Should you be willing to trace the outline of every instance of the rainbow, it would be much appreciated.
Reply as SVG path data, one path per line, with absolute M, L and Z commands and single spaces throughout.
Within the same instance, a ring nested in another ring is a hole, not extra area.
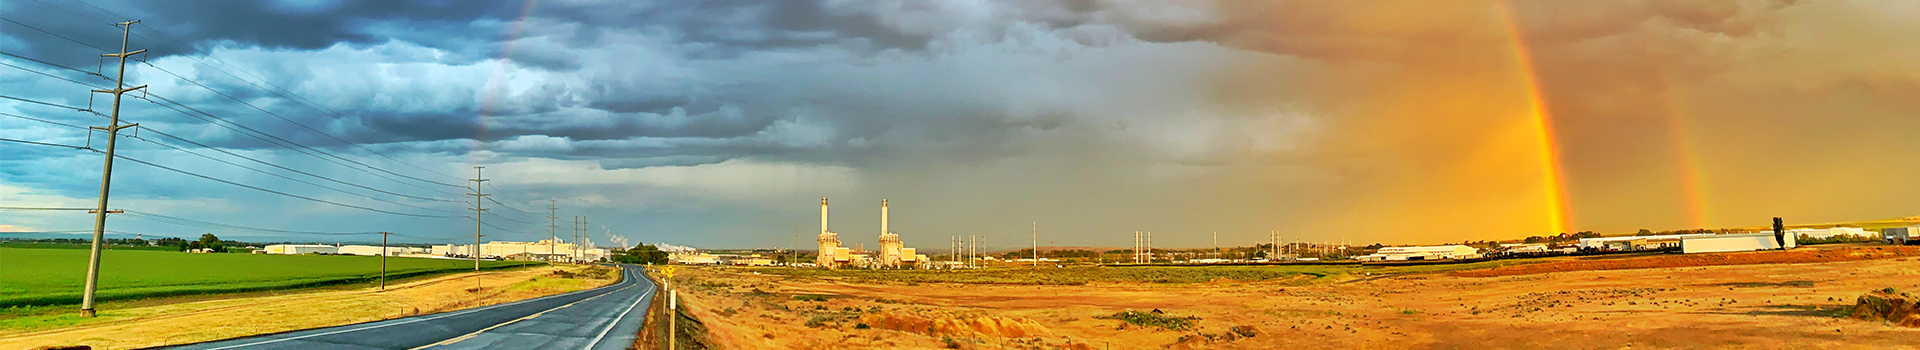
M 1669 129 L 1676 151 L 1675 161 L 1680 173 L 1681 188 L 1687 217 L 1688 228 L 1705 228 L 1709 218 L 1701 184 L 1702 172 L 1696 161 L 1696 150 L 1692 142 L 1681 114 L 1676 105 L 1676 98 L 1669 96 L 1667 100 Z
M 509 28 L 502 43 L 496 66 L 489 80 L 491 84 L 483 100 L 475 126 L 474 151 L 479 151 L 485 149 L 485 141 L 488 129 L 487 124 L 488 117 L 497 106 L 506 84 L 506 70 L 510 56 L 513 51 L 513 43 L 519 39 L 524 33 L 525 22 L 537 7 L 538 0 L 527 0 L 523 4 L 520 16 Z M 473 157 L 474 152 L 470 152 L 469 157 Z
M 1527 101 L 1526 117 L 1537 142 L 1536 152 L 1541 161 L 1547 210 L 1547 233 L 1567 233 L 1568 223 L 1571 219 L 1571 212 L 1560 145 L 1558 141 L 1550 111 L 1540 92 L 1536 68 L 1524 36 L 1519 28 L 1511 7 L 1505 0 L 1498 3 L 1501 19 L 1507 30 L 1511 50 L 1518 65 Z

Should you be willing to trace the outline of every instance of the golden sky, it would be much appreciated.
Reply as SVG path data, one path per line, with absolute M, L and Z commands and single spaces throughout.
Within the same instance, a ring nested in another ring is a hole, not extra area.
M 1879 219 L 1920 214 L 1919 186 L 1912 180 L 1920 125 L 1920 55 L 1920 3 L 1819 1 L 1619 1 L 1597 2 L 1529 1 L 1497 2 L 1368 1 L 1364 2 L 1227 2 L 1219 24 L 1161 29 L 1164 40 L 1202 39 L 1269 54 L 1221 67 L 1212 98 L 1249 109 L 1286 108 L 1304 111 L 1323 122 L 1300 152 L 1277 155 L 1272 164 L 1308 165 L 1332 178 L 1314 190 L 1268 188 L 1312 228 L 1415 241 L 1508 238 L 1561 231 L 1594 230 L 1618 234 L 1640 228 L 1665 229 L 1766 225 L 1774 215 L 1795 223 Z

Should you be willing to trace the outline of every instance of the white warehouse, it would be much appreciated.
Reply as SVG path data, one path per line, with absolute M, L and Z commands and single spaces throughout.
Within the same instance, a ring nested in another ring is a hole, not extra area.
M 283 245 L 267 245 L 262 251 L 268 254 L 335 254 L 339 253 L 339 247 L 323 245 L 307 245 L 285 244 Z
M 1814 239 L 1823 239 L 1838 236 L 1872 237 L 1864 229 L 1856 227 L 1834 227 L 1823 229 L 1797 229 L 1787 230 L 1787 233 Z
M 338 246 L 337 253 L 344 254 L 374 256 L 381 255 L 382 246 L 357 245 Z M 387 247 L 387 256 L 399 256 L 411 254 L 422 254 L 426 253 L 425 248 L 405 247 Z
M 1374 254 L 1356 257 L 1354 259 L 1362 261 L 1392 261 L 1423 260 L 1470 259 L 1480 258 L 1481 256 L 1477 248 L 1461 245 L 1448 245 L 1444 246 L 1383 247 Z
M 1773 233 L 1748 233 L 1744 234 L 1728 234 L 1693 236 L 1683 237 L 1681 245 L 1683 253 L 1735 252 L 1779 249 L 1783 247 Z

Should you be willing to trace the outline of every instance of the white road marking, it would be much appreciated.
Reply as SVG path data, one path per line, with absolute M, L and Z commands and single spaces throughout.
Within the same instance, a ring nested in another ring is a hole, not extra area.
M 460 315 L 496 308 L 532 302 L 572 294 L 566 293 L 525 300 L 518 302 L 502 304 L 466 310 L 429 317 L 365 327 L 286 338 L 276 339 L 258 342 L 233 345 L 209 349 L 206 350 L 221 350 L 275 343 L 286 341 L 358 331 L 431 320 Z
M 592 300 L 604 296 L 613 294 L 633 286 L 630 285 L 616 290 L 560 306 L 527 316 L 506 322 L 487 327 L 475 332 L 441 341 L 435 343 L 413 348 L 408 350 L 416 350 L 456 343 L 470 339 L 480 334 L 493 329 L 521 321 L 537 317 L 549 312 L 569 307 L 576 304 Z
M 644 293 L 625 311 L 624 311 L 610 323 L 595 337 L 588 343 L 584 349 L 590 350 L 595 345 L 625 317 L 628 314 L 642 301 L 646 300 L 647 297 L 655 292 L 652 288 Z

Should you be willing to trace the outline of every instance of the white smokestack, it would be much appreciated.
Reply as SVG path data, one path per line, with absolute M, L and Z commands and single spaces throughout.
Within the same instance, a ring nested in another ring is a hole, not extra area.
M 821 234 L 824 234 L 828 232 L 828 201 L 827 197 L 823 197 L 821 204 Z
M 889 214 L 888 201 L 884 198 L 882 203 L 881 232 L 883 234 L 890 233 L 889 228 Z

